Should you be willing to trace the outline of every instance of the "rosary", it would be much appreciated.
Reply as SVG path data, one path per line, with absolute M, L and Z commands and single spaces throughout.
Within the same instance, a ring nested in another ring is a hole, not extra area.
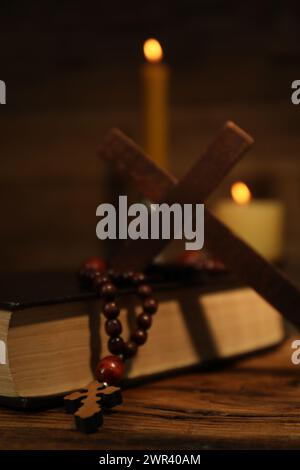
M 96 432 L 103 422 L 103 410 L 111 408 L 122 403 L 121 389 L 117 386 L 124 376 L 124 362 L 137 354 L 138 348 L 147 341 L 147 330 L 152 326 L 152 315 L 156 313 L 158 306 L 152 295 L 152 288 L 147 283 L 146 276 L 141 272 L 128 271 L 120 274 L 113 270 L 108 270 L 104 261 L 97 257 L 90 257 L 83 265 L 79 272 L 79 280 L 85 288 L 93 289 L 103 301 L 103 312 L 106 319 L 105 330 L 109 337 L 108 348 L 112 354 L 101 359 L 97 365 L 95 373 L 96 379 L 83 389 L 72 393 L 64 397 L 64 401 L 67 412 L 74 414 L 76 427 L 80 431 L 86 433 Z M 117 289 L 121 285 L 135 288 L 136 293 L 142 304 L 142 311 L 137 317 L 137 327 L 132 333 L 129 340 L 125 342 L 121 336 L 122 330 L 122 324 L 118 318 L 120 310 L 116 303 Z

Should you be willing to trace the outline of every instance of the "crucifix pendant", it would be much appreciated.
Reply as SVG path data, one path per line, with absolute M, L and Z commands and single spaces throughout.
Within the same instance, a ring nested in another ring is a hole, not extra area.
M 122 399 L 121 388 L 113 386 L 108 386 L 95 380 L 88 384 L 86 388 L 74 392 L 64 397 L 64 402 L 67 413 L 74 414 L 76 427 L 80 432 L 87 433 L 91 433 L 96 432 L 99 427 L 103 425 L 103 410 L 112 408 L 122 403 Z

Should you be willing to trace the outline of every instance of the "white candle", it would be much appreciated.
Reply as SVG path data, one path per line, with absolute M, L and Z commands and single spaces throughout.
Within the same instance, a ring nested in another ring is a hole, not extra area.
M 232 200 L 223 199 L 214 207 L 214 214 L 238 235 L 247 242 L 262 255 L 269 260 L 274 261 L 282 260 L 283 250 L 284 208 L 282 203 L 274 199 L 251 199 L 251 193 L 246 185 L 241 182 L 237 182 L 231 187 Z

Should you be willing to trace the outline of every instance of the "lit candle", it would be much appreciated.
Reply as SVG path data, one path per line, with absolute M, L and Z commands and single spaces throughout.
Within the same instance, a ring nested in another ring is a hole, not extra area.
M 246 184 L 239 182 L 232 184 L 231 191 L 232 200 L 221 200 L 215 207 L 214 214 L 238 235 L 247 242 L 262 255 L 269 260 L 274 261 L 282 260 L 283 243 L 284 209 L 282 203 L 276 200 L 270 199 L 253 199 L 250 191 Z
M 142 82 L 143 104 L 144 143 L 146 151 L 154 160 L 157 164 L 166 169 L 168 165 L 167 160 L 168 134 L 168 95 L 169 67 L 162 62 L 163 56 L 163 51 L 159 42 L 156 39 L 152 38 L 145 41 L 143 48 L 145 58 L 147 62 L 141 68 Z

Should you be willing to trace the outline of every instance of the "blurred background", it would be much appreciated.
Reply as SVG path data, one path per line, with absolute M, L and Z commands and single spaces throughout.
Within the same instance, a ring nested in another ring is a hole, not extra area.
M 2 0 L 0 6 L 0 78 L 7 84 L 7 104 L 0 107 L 0 133 L 1 177 L 0 192 L 1 230 L 0 261 L 2 271 L 76 269 L 80 261 L 91 254 L 101 253 L 103 246 L 96 238 L 96 206 L 102 202 L 107 202 L 119 192 L 118 178 L 96 156 L 97 149 L 109 127 L 118 126 L 143 146 L 143 130 L 141 90 L 142 86 L 143 43 L 149 36 L 158 38 L 164 50 L 164 63 L 169 65 L 168 106 L 169 142 L 168 151 L 169 166 L 177 176 L 183 175 L 227 119 L 232 119 L 256 138 L 255 146 L 237 166 L 211 198 L 212 207 L 220 198 L 229 197 L 231 183 L 241 179 L 251 188 L 254 198 L 272 198 L 284 205 L 285 215 L 284 230 L 285 236 L 281 259 L 289 272 L 296 275 L 300 261 L 300 220 L 299 213 L 300 191 L 300 108 L 291 104 L 291 82 L 299 78 L 300 43 L 299 39 L 300 5 L 297 1 L 237 1 L 195 0 L 107 2 L 97 1 L 32 1 L 20 2 Z

